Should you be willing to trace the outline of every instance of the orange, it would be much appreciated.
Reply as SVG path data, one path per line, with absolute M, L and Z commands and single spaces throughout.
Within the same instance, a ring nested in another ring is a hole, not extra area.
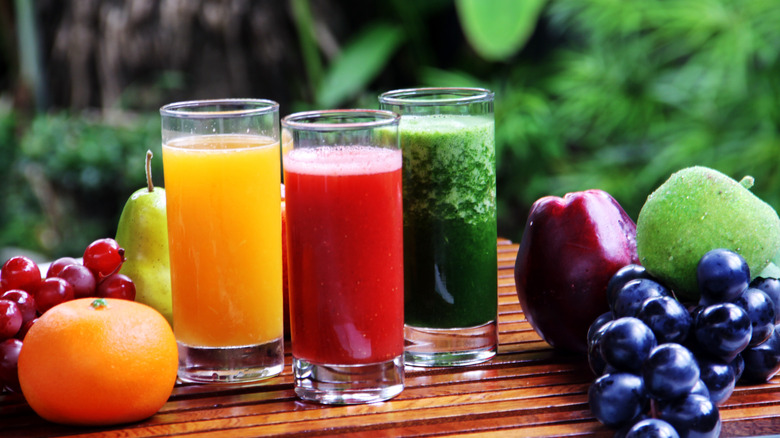
M 170 326 L 161 314 L 149 306 L 128 300 L 84 298 L 65 302 L 52 308 L 42 315 L 25 336 L 18 361 L 18 373 L 23 394 L 33 410 L 45 419 L 56 423 L 80 425 L 109 425 L 138 421 L 154 415 L 169 398 L 175 384 L 178 364 L 177 344 Z

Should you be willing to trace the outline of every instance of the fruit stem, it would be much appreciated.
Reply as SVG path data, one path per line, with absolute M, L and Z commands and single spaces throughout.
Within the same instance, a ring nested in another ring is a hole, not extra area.
M 106 300 L 102 298 L 97 298 L 91 302 L 90 306 L 94 309 L 98 310 L 103 309 L 108 307 L 108 304 Z
M 154 188 L 152 180 L 152 176 L 151 161 L 153 154 L 151 150 L 147 150 L 146 157 L 145 167 L 147 183 L 148 190 L 150 193 L 153 192 Z
M 660 418 L 658 417 L 657 406 L 655 401 L 656 400 L 651 398 L 650 401 L 650 416 L 653 418 Z

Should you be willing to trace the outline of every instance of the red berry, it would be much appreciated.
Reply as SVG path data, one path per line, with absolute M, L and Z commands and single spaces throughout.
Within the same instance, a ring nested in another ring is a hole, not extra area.
M 18 359 L 22 346 L 22 341 L 15 339 L 8 339 L 0 343 L 0 385 L 13 392 L 21 394 L 21 389 L 18 377 Z
M 21 327 L 23 322 L 22 314 L 15 302 L 8 300 L 0 299 L 0 340 L 4 340 L 12 338 L 17 334 Z
M 136 293 L 135 286 L 131 279 L 125 275 L 121 274 L 113 274 L 103 280 L 97 287 L 97 296 L 103 298 L 118 298 L 133 301 L 135 298 Z
M 37 317 L 37 311 L 34 298 L 33 298 L 32 294 L 22 290 L 17 290 L 15 289 L 4 292 L 0 298 L 1 299 L 12 301 L 16 303 L 20 311 L 25 322 L 33 319 Z
M 57 277 L 53 277 L 44 280 L 34 296 L 38 312 L 41 314 L 60 303 L 74 299 L 74 291 L 72 286 L 66 281 Z
M 108 238 L 105 238 L 96 240 L 88 245 L 83 255 L 83 264 L 92 271 L 98 282 L 112 274 L 118 272 L 124 260 L 124 251 L 114 239 Z
M 48 269 L 46 276 L 47 278 L 56 277 L 62 270 L 66 266 L 74 264 L 79 264 L 78 260 L 74 258 L 70 257 L 61 257 L 51 263 Z
M 82 298 L 95 296 L 96 290 L 96 279 L 92 272 L 86 267 L 80 264 L 73 264 L 71 265 L 65 266 L 57 276 L 67 281 L 73 288 L 75 298 Z
M 16 256 L 7 260 L 1 269 L 0 280 L 0 286 L 5 291 L 13 289 L 20 289 L 34 294 L 41 283 L 41 273 L 36 263 L 27 257 L 23 256 Z

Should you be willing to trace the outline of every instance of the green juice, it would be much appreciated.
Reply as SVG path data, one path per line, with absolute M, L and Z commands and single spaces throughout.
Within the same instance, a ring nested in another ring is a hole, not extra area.
M 431 328 L 456 328 L 477 326 L 495 320 L 497 315 L 496 188 L 494 122 L 492 117 L 451 115 L 416 116 L 403 116 L 400 126 L 400 135 L 403 152 L 403 174 L 405 323 L 409 326 Z

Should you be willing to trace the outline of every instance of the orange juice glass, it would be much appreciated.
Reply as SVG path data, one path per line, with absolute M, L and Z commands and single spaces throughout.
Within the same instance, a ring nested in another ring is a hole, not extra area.
M 164 167 L 173 300 L 174 330 L 179 347 L 179 377 L 186 382 L 241 382 L 258 380 L 279 374 L 283 368 L 283 324 L 281 207 L 279 194 L 281 175 L 278 103 L 253 98 L 182 102 L 166 105 L 161 110 Z

